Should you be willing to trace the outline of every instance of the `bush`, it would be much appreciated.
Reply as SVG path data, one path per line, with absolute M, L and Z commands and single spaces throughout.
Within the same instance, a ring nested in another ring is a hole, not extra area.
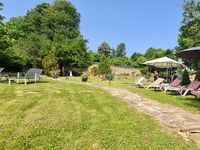
M 107 80 L 111 80 L 110 81 L 114 79 L 114 77 L 112 73 L 107 73 L 109 74 L 105 74 L 107 75 L 105 76 Z
M 87 82 L 88 80 L 88 73 L 83 73 L 82 78 L 82 82 Z
M 82 77 L 82 82 L 87 82 L 88 81 L 88 77 Z
M 148 68 L 146 67 L 144 67 L 140 69 L 140 71 L 141 75 L 146 76 L 148 72 Z
M 189 73 L 186 68 L 183 72 L 182 80 L 181 84 L 182 86 L 186 86 L 190 84 L 191 82 L 189 77 Z

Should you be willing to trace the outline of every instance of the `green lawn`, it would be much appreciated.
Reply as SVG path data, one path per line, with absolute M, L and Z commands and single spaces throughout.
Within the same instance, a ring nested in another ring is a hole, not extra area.
M 24 85 L 22 84 L 17 85 L 13 83 L 10 87 L 6 84 L 0 84 L 0 149 L 84 149 L 181 149 L 197 149 L 194 143 L 190 141 L 186 142 L 179 137 L 162 129 L 154 120 L 152 117 L 136 112 L 125 103 L 120 100 L 109 95 L 102 90 L 91 87 L 81 86 L 73 84 L 64 83 L 53 81 L 49 81 L 41 83 Z
M 129 90 L 142 96 L 148 98 L 159 101 L 159 102 L 172 105 L 178 107 L 182 108 L 189 111 L 196 113 L 200 113 L 200 100 L 195 98 L 193 95 L 188 95 L 184 97 L 177 93 L 166 92 L 156 91 L 152 89 L 149 89 L 139 88 L 135 86 L 131 85 L 131 83 L 134 83 L 129 79 L 114 79 L 111 83 L 111 85 L 109 86 L 117 87 Z M 108 86 L 108 81 L 101 81 L 101 79 L 97 79 L 99 78 L 95 79 L 89 79 L 88 83 L 96 83 Z M 82 80 L 78 77 L 76 78 L 68 78 L 68 80 L 70 80 L 79 82 Z

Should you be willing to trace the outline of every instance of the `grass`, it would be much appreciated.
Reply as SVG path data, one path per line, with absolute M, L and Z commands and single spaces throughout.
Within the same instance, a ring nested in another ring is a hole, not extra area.
M 41 83 L 24 85 L 22 84 L 17 85 L 13 83 L 10 87 L 6 84 L 0 84 L 0 148 L 3 149 L 83 149 L 177 149 L 197 149 L 196 145 L 190 141 L 185 141 L 179 137 L 162 129 L 152 117 L 136 112 L 125 103 L 118 99 L 109 95 L 102 90 L 91 87 L 82 86 L 73 84 L 63 83 L 55 81 L 48 81 Z
M 197 99 L 192 95 L 188 95 L 184 97 L 177 93 L 176 95 L 176 93 L 166 92 L 156 91 L 152 89 L 145 89 L 136 87 L 130 84 L 134 82 L 132 82 L 131 79 L 114 79 L 111 83 L 110 87 L 111 86 L 126 89 L 133 92 L 138 94 L 144 97 L 152 99 L 160 102 L 166 104 L 170 104 L 170 105 L 182 108 L 188 111 L 190 111 L 196 113 L 200 113 L 200 103 L 199 99 Z M 104 85 L 108 85 L 108 81 L 100 81 L 102 80 L 97 78 L 95 79 L 90 79 L 89 82 L 94 83 L 102 84 Z M 78 77 L 74 78 L 68 78 L 68 80 L 70 80 L 79 82 L 82 80 Z

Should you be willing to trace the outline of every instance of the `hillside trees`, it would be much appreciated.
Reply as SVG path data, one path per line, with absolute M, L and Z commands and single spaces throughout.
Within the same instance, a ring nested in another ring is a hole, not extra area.
M 77 11 L 75 7 L 69 2 L 65 0 L 56 0 L 51 4 L 47 3 L 43 3 L 38 5 L 34 8 L 27 11 L 26 15 L 21 17 L 12 18 L 7 22 L 7 26 L 14 31 L 10 34 L 15 40 L 13 47 L 22 51 L 27 55 L 26 67 L 36 67 L 40 68 L 43 67 L 42 60 L 51 52 L 51 47 L 55 47 L 55 56 L 60 67 L 87 67 L 88 63 L 87 40 L 85 40 L 81 34 L 79 29 L 80 19 L 80 15 Z

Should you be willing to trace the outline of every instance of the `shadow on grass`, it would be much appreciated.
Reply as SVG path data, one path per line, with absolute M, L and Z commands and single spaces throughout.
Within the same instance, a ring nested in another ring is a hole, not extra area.
M 38 81 L 35 83 L 36 82 L 32 80 L 28 80 L 30 81 L 27 81 L 27 85 L 30 84 L 39 84 L 43 83 L 41 84 L 45 83 L 49 83 L 49 81 L 48 80 Z M 8 80 L 2 80 L 0 83 L 1 84 L 7 85 L 6 84 L 8 85 Z M 20 82 L 18 83 L 19 85 L 26 84 L 24 82 Z M 11 84 L 12 86 L 12 84 L 16 84 L 17 85 L 16 81 L 12 81 Z

